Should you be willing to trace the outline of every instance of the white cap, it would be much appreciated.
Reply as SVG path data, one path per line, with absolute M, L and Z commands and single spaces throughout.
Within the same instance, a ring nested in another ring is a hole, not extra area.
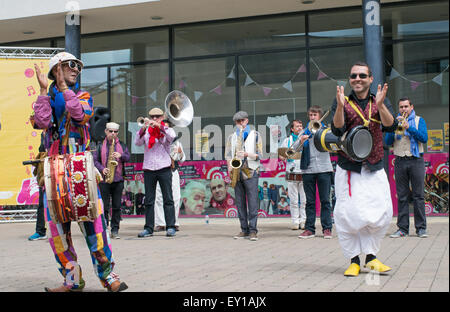
M 52 80 L 55 80 L 55 78 L 52 73 L 52 70 L 54 66 L 58 64 L 59 61 L 62 61 L 61 62 L 73 60 L 81 64 L 82 68 L 84 65 L 81 60 L 78 59 L 73 55 L 67 52 L 60 52 L 51 58 L 49 62 L 49 67 L 48 78 Z
M 114 122 L 110 122 L 106 124 L 106 129 L 115 130 L 117 130 L 118 132 L 120 125 Z

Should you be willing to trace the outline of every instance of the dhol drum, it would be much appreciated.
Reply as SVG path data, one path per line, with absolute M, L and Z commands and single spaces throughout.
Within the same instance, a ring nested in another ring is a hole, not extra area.
M 50 217 L 54 223 L 64 223 L 72 221 L 94 221 L 101 213 L 101 206 L 99 203 L 97 183 L 97 172 L 94 165 L 92 154 L 88 151 L 74 154 L 51 156 L 46 158 L 44 162 L 44 174 L 45 186 Z
M 361 162 L 368 158 L 372 150 L 373 142 L 372 136 L 368 128 L 361 125 L 355 127 L 339 138 L 332 133 L 330 128 L 322 128 L 314 134 L 314 144 L 317 149 L 322 152 L 333 152 L 342 151 L 354 161 Z

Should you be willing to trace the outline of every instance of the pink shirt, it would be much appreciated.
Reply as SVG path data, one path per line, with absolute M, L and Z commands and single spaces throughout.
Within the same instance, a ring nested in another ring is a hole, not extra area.
M 148 148 L 148 142 L 150 137 L 149 133 L 141 128 L 137 133 L 136 137 L 134 142 L 136 146 L 140 146 L 144 145 L 144 153 L 143 170 L 151 170 L 153 171 L 165 168 L 171 166 L 170 146 L 176 135 L 175 131 L 173 129 L 163 125 L 160 129 L 163 136 L 160 140 L 156 139 L 155 143 L 151 149 Z M 141 133 L 145 131 L 144 135 Z

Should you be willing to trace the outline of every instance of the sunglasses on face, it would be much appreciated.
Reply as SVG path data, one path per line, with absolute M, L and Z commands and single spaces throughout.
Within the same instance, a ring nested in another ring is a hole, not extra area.
M 350 75 L 351 80 L 352 79 L 356 79 L 359 76 L 360 79 L 365 79 L 370 76 L 368 74 L 362 73 L 356 74 L 358 73 L 354 73 Z
M 116 130 L 108 130 L 109 133 L 117 133 L 120 131 Z
M 155 118 L 159 118 L 163 115 L 150 115 L 150 118 L 153 118 L 151 119 Z
M 77 68 L 80 73 L 82 69 L 82 68 L 81 64 L 75 61 L 71 60 L 66 62 L 62 63 L 65 64 L 66 64 L 70 67 L 69 68 L 73 69 Z

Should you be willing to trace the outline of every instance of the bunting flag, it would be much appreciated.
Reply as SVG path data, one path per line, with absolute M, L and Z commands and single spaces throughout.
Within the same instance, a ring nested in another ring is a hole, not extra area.
M 282 87 L 286 89 L 290 92 L 291 92 L 293 91 L 292 86 L 292 81 L 289 81 L 285 83 L 285 85 L 284 83 Z
M 210 92 L 214 92 L 219 95 L 220 95 L 222 94 L 221 85 L 218 86 L 210 91 Z
M 235 79 L 234 66 L 233 67 L 231 71 L 227 77 L 228 78 L 235 80 L 233 79 Z
M 302 64 L 297 71 L 297 73 L 302 72 L 306 72 L 306 68 L 305 64 Z
M 418 88 L 417 87 L 421 85 L 421 83 L 416 81 L 410 81 L 410 85 L 413 92 L 414 91 Z
M 138 97 L 136 96 L 132 96 L 132 104 L 135 105 L 138 99 Z
M 263 87 L 263 91 L 265 96 L 267 96 L 271 93 L 272 89 L 272 88 L 267 87 Z
M 321 71 L 319 71 L 317 78 L 317 80 L 319 80 L 327 77 L 327 75 Z
M 397 71 L 393 68 L 392 68 L 389 78 L 389 80 L 392 80 L 400 76 L 399 72 Z
M 157 91 L 156 90 L 154 91 L 150 94 L 150 98 L 155 102 L 156 102 L 157 96 Z
M 442 86 L 442 75 L 443 77 L 442 73 L 432 79 L 432 81 L 436 83 L 441 86 Z
M 246 79 L 244 86 L 247 86 L 253 83 L 254 83 L 254 82 L 250 76 L 248 75 L 247 74 Z
M 184 89 L 186 85 L 184 81 L 185 80 L 180 80 L 179 87 L 180 89 Z
M 203 94 L 203 92 L 199 91 L 195 91 L 194 94 L 195 102 L 197 102 Z

